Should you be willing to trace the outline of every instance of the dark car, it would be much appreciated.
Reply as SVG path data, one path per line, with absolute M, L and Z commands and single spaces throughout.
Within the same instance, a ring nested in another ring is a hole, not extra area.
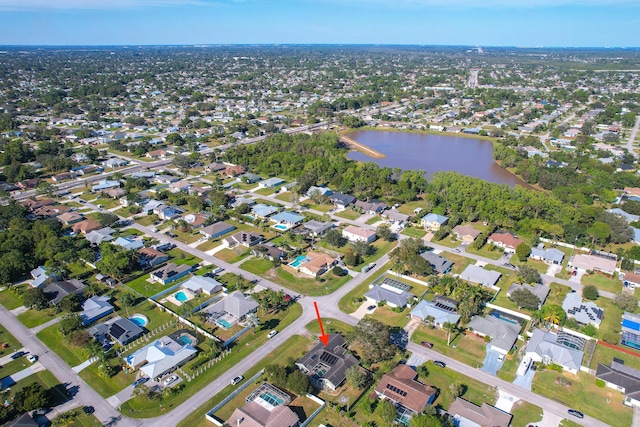
M 82 409 L 85 414 L 89 415 L 95 412 L 95 410 L 93 406 L 84 406 Z
M 574 409 L 568 409 L 568 412 L 569 414 L 581 419 L 584 418 L 584 414 L 579 411 L 578 411 Z
M 422 340 L 421 345 L 428 348 L 432 348 L 433 346 L 433 344 L 429 342 L 423 341 Z
M 436 360 L 433 362 L 435 366 L 437 366 L 441 368 L 445 368 L 446 366 L 446 364 L 445 363 L 441 361 Z
M 378 306 L 374 305 L 371 305 L 367 307 L 367 310 L 371 311 L 372 310 L 373 310 Z
M 26 353 L 22 351 L 19 351 L 15 353 L 9 358 L 12 360 L 16 360 L 26 354 Z
M 135 380 L 132 385 L 134 387 L 136 387 L 148 381 L 150 379 L 146 377 L 142 377 Z

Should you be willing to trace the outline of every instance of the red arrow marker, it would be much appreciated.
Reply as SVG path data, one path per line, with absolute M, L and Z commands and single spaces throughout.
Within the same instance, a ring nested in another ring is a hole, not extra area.
M 319 338 L 323 343 L 326 347 L 328 345 L 329 335 L 325 334 L 321 318 L 318 307 L 316 302 L 314 302 L 314 305 L 316 312 L 319 324 L 321 334 Z

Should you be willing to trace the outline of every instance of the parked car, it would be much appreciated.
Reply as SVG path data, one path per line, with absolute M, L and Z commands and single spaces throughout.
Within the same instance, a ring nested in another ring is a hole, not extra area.
M 446 366 L 446 364 L 445 363 L 441 361 L 436 360 L 433 362 L 435 366 L 437 366 L 441 368 L 445 368 Z
M 28 354 L 27 356 L 27 360 L 32 363 L 34 363 L 38 360 L 38 356 L 33 354 Z
M 433 346 L 433 344 L 429 342 L 423 341 L 422 340 L 421 345 L 428 348 L 432 348 Z
M 95 410 L 93 406 L 84 406 L 83 409 L 82 409 L 85 414 L 89 415 L 95 412 Z
M 132 384 L 133 387 L 136 387 L 142 384 L 143 384 L 149 380 L 150 379 L 146 377 L 143 377 L 136 379 Z
M 584 418 L 584 414 L 579 411 L 578 411 L 574 409 L 568 409 L 568 413 L 571 415 L 581 419 Z
M 166 386 L 171 384 L 177 380 L 178 380 L 179 377 L 176 375 L 171 375 L 163 381 L 163 384 Z
M 16 360 L 26 354 L 22 351 L 19 351 L 15 353 L 9 358 L 12 360 Z
M 498 357 L 498 361 L 501 362 L 503 362 L 505 358 L 505 355 L 504 354 L 500 354 Z
M 274 337 L 278 332 L 279 331 L 273 330 L 268 333 L 267 337 L 270 338 Z
M 245 377 L 241 376 L 242 375 L 236 377 L 231 381 L 231 385 L 236 385 L 241 382 L 244 378 Z
M 374 310 L 377 306 L 375 305 L 371 305 L 367 307 L 368 312 L 369 311 Z
M 456 248 L 455 248 L 454 247 L 453 252 L 458 253 L 462 252 L 458 249 Z

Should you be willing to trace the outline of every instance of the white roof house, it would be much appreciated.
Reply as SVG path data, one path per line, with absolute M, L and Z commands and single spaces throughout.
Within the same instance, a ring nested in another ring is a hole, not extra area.
M 342 236 L 348 240 L 352 242 L 360 241 L 364 241 L 369 243 L 374 241 L 376 238 L 376 232 L 374 231 L 351 225 L 342 230 Z
M 195 293 L 204 293 L 208 295 L 211 295 L 223 289 L 223 285 L 214 279 L 209 277 L 195 275 L 191 277 L 180 285 L 182 288 L 191 290 Z
M 188 344 L 181 345 L 170 337 L 164 336 L 133 353 L 125 358 L 126 363 L 133 368 L 139 368 L 144 375 L 150 378 L 156 378 L 182 365 L 192 358 L 197 354 L 197 350 Z
M 411 295 L 407 291 L 383 285 L 381 286 L 373 286 L 365 295 L 368 301 L 376 303 L 384 301 L 391 307 L 404 307 L 406 306 Z
M 489 287 L 493 287 L 497 283 L 501 276 L 501 272 L 485 270 L 484 268 L 472 264 L 467 266 L 465 270 L 460 274 L 460 278 L 475 284 L 480 284 Z

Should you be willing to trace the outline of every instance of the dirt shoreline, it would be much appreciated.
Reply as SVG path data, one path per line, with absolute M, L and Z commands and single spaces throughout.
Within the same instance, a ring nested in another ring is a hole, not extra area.
M 382 158 L 387 157 L 383 154 L 345 135 L 341 135 L 339 140 L 349 147 L 357 150 L 362 152 L 368 156 L 374 158 Z

